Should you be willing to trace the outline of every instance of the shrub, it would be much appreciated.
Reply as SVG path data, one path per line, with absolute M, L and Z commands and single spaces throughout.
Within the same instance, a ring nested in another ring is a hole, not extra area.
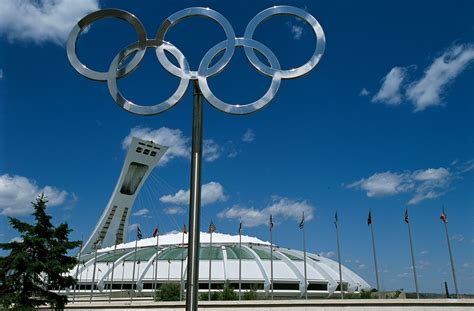
M 180 299 L 180 284 L 176 283 L 169 283 L 165 284 L 162 284 L 158 290 L 157 290 L 155 298 L 156 301 L 179 301 Z
M 252 288 L 249 290 L 244 292 L 243 299 L 246 300 L 256 300 L 257 298 L 257 293 L 256 289 Z

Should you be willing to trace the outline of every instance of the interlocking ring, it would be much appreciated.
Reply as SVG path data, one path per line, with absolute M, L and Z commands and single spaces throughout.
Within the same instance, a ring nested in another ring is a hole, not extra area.
M 148 39 L 142 23 L 131 13 L 115 9 L 107 9 L 94 12 L 81 19 L 71 32 L 67 45 L 68 58 L 73 67 L 82 75 L 90 79 L 107 82 L 110 94 L 119 106 L 130 112 L 141 115 L 154 115 L 168 110 L 180 101 L 184 95 L 190 80 L 197 80 L 204 96 L 209 103 L 216 108 L 226 113 L 242 115 L 251 113 L 263 108 L 274 98 L 278 90 L 282 79 L 291 79 L 305 75 L 318 64 L 324 52 L 325 46 L 325 36 L 322 28 L 315 18 L 304 10 L 289 6 L 275 6 L 259 13 L 247 25 L 243 38 L 237 38 L 231 25 L 223 15 L 209 8 L 195 7 L 182 10 L 173 14 L 166 19 L 159 28 L 154 39 Z M 303 19 L 312 29 L 317 39 L 314 53 L 308 61 L 298 68 L 282 70 L 277 58 L 271 50 L 263 44 L 253 39 L 253 35 L 257 27 L 266 20 L 277 15 L 290 15 Z M 80 62 L 76 52 L 76 45 L 79 36 L 86 27 L 103 18 L 118 18 L 126 21 L 134 27 L 138 36 L 138 41 L 127 46 L 116 55 L 106 73 L 90 69 Z M 226 68 L 232 58 L 236 47 L 244 47 L 245 54 L 252 65 L 259 72 L 272 78 L 271 85 L 265 94 L 257 101 L 247 104 L 232 104 L 226 103 L 216 97 L 209 88 L 208 78 L 216 75 Z M 180 78 L 179 86 L 171 97 L 160 103 L 150 106 L 144 106 L 136 104 L 124 97 L 118 89 L 117 80 L 133 72 L 140 64 L 148 48 L 155 48 L 156 55 L 160 63 L 169 73 Z M 218 24 L 225 31 L 226 39 L 213 47 L 205 54 L 197 70 L 191 70 L 185 57 L 177 47 L 165 40 L 166 33 L 179 22 L 194 16 L 199 16 L 209 18 Z M 166 55 L 166 50 L 178 61 L 179 67 L 173 64 Z M 255 50 L 265 57 L 270 66 L 266 65 L 256 56 Z M 135 52 L 130 62 L 122 66 L 122 61 Z M 211 66 L 212 61 L 220 54 L 224 54 L 219 60 Z

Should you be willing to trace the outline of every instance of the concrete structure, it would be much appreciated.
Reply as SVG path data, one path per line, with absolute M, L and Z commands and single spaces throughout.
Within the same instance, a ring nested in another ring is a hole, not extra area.
M 120 176 L 113 193 L 103 213 L 90 236 L 86 241 L 83 248 L 84 253 L 90 252 L 96 243 L 100 242 L 101 247 L 105 247 L 126 242 L 126 235 L 131 208 L 145 180 L 168 148 L 154 143 L 150 141 L 146 141 L 133 137 L 120 175 Z
M 184 246 L 182 244 L 183 233 L 175 233 L 160 236 L 159 249 L 156 248 L 157 240 L 153 237 L 138 241 L 137 259 L 135 276 L 132 275 L 135 255 L 135 241 L 98 250 L 96 269 L 94 274 L 94 254 L 90 253 L 83 256 L 77 272 L 79 284 L 77 293 L 89 293 L 92 285 L 97 287 L 96 295 L 108 295 L 112 285 L 112 296 L 128 295 L 127 291 L 133 288 L 140 292 L 138 295 L 151 295 L 155 286 L 171 282 L 179 283 L 186 276 L 187 258 L 187 234 L 184 234 Z M 270 273 L 270 243 L 253 237 L 242 236 L 242 249 L 239 248 L 239 236 L 217 233 L 213 234 L 212 250 L 209 246 L 210 234 L 201 232 L 199 288 L 200 292 L 208 292 L 209 262 L 212 258 L 211 290 L 220 290 L 226 282 L 230 283 L 235 289 L 239 289 L 239 258 L 241 259 L 242 269 L 241 287 L 243 292 L 253 287 L 262 295 L 268 294 L 271 282 Z M 280 299 L 286 297 L 301 298 L 305 292 L 304 275 L 303 252 L 274 245 L 274 295 Z M 338 296 L 340 292 L 338 263 L 332 260 L 312 253 L 307 253 L 308 297 L 319 297 Z M 342 267 L 343 289 L 351 293 L 362 290 L 370 290 L 371 286 L 359 276 L 346 267 Z M 76 276 L 76 268 L 70 273 Z M 182 260 L 184 268 L 181 273 Z M 112 266 L 114 270 L 112 281 Z

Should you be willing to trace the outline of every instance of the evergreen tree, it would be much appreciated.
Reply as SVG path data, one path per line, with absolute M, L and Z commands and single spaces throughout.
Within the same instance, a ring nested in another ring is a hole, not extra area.
M 37 197 L 36 202 L 32 202 L 34 209 L 34 224 L 29 224 L 9 216 L 9 221 L 12 227 L 20 233 L 22 241 L 15 241 L 8 243 L 0 243 L 0 248 L 10 252 L 8 256 L 0 258 L 0 302 L 3 307 L 18 310 L 31 310 L 40 305 L 49 304 L 56 309 L 62 309 L 68 301 L 66 296 L 58 294 L 53 290 L 64 289 L 74 285 L 76 281 L 74 277 L 67 275 L 77 262 L 77 258 L 67 256 L 68 251 L 80 245 L 80 241 L 69 241 L 68 235 L 72 231 L 65 222 L 55 227 L 51 222 L 51 216 L 46 214 L 47 198 L 42 194 Z

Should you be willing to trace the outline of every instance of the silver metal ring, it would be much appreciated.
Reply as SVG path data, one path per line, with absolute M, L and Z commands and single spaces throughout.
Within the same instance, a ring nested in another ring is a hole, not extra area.
M 139 51 L 139 42 L 130 45 L 117 54 L 113 60 L 109 68 L 107 79 L 108 88 L 111 95 L 118 105 L 129 112 L 141 115 L 154 115 L 165 111 L 171 108 L 179 102 L 186 92 L 189 81 L 189 79 L 181 78 L 178 88 L 171 97 L 160 103 L 150 106 L 137 105 L 124 97 L 118 89 L 117 84 L 117 72 L 119 64 L 129 55 L 134 52 Z M 155 40 L 146 40 L 145 50 L 149 48 L 154 47 L 163 51 L 167 51 L 175 57 L 179 64 L 182 70 L 188 70 L 189 66 L 183 54 L 176 47 L 169 43 Z M 131 69 L 133 72 L 139 63 L 135 67 Z
M 165 53 L 157 49 L 157 56 L 160 62 L 166 70 L 172 74 L 181 78 L 196 79 L 200 76 L 209 77 L 219 73 L 227 66 L 233 55 L 235 48 L 235 33 L 229 21 L 221 14 L 209 8 L 197 7 L 193 7 L 178 11 L 167 18 L 158 29 L 156 36 L 156 40 L 161 41 L 165 41 L 165 35 L 171 28 L 181 21 L 194 16 L 200 16 L 208 18 L 220 25 L 224 31 L 226 36 L 225 51 L 221 59 L 217 62 L 211 68 L 207 68 L 204 72 L 200 72 L 187 70 L 184 71 L 177 67 L 169 61 Z
M 250 48 L 259 52 L 268 60 L 272 69 L 276 71 L 272 77 L 272 81 L 270 86 L 266 93 L 259 99 L 249 104 L 228 104 L 217 98 L 210 89 L 207 81 L 208 77 L 199 75 L 198 77 L 199 85 L 204 96 L 209 103 L 216 108 L 226 113 L 240 115 L 253 113 L 261 109 L 269 103 L 275 96 L 279 88 L 281 80 L 281 74 L 277 71 L 281 68 L 277 58 L 271 50 L 260 42 L 245 38 L 236 38 L 235 46 L 238 47 Z M 203 58 L 199 67 L 199 72 L 205 71 L 216 56 L 224 49 L 226 49 L 226 41 L 222 41 L 210 49 Z
M 77 41 L 79 36 L 83 31 L 86 28 L 98 20 L 106 18 L 117 18 L 126 21 L 133 26 L 137 33 L 138 37 L 137 53 L 133 57 L 130 62 L 123 67 L 118 69 L 117 74 L 116 72 L 117 77 L 121 77 L 132 71 L 141 61 L 144 55 L 147 38 L 145 29 L 142 23 L 132 14 L 126 11 L 115 9 L 104 9 L 89 14 L 80 20 L 74 27 L 69 36 L 67 44 L 67 55 L 72 66 L 82 75 L 92 80 L 105 81 L 107 80 L 108 72 L 101 72 L 90 69 L 81 62 L 77 56 L 76 49 Z
M 248 59 L 257 70 L 266 75 L 271 77 L 278 72 L 280 73 L 282 79 L 287 79 L 296 78 L 305 75 L 317 65 L 321 58 L 324 52 L 326 39 L 322 28 L 316 19 L 312 15 L 301 9 L 290 6 L 274 6 L 259 13 L 251 20 L 247 26 L 244 34 L 244 38 L 249 39 L 253 39 L 254 32 L 259 25 L 266 20 L 274 16 L 281 15 L 289 15 L 298 17 L 304 20 L 312 28 L 317 40 L 316 43 L 315 50 L 309 61 L 297 68 L 286 70 L 277 70 L 268 66 L 260 61 L 251 47 L 244 47 L 245 53 Z

